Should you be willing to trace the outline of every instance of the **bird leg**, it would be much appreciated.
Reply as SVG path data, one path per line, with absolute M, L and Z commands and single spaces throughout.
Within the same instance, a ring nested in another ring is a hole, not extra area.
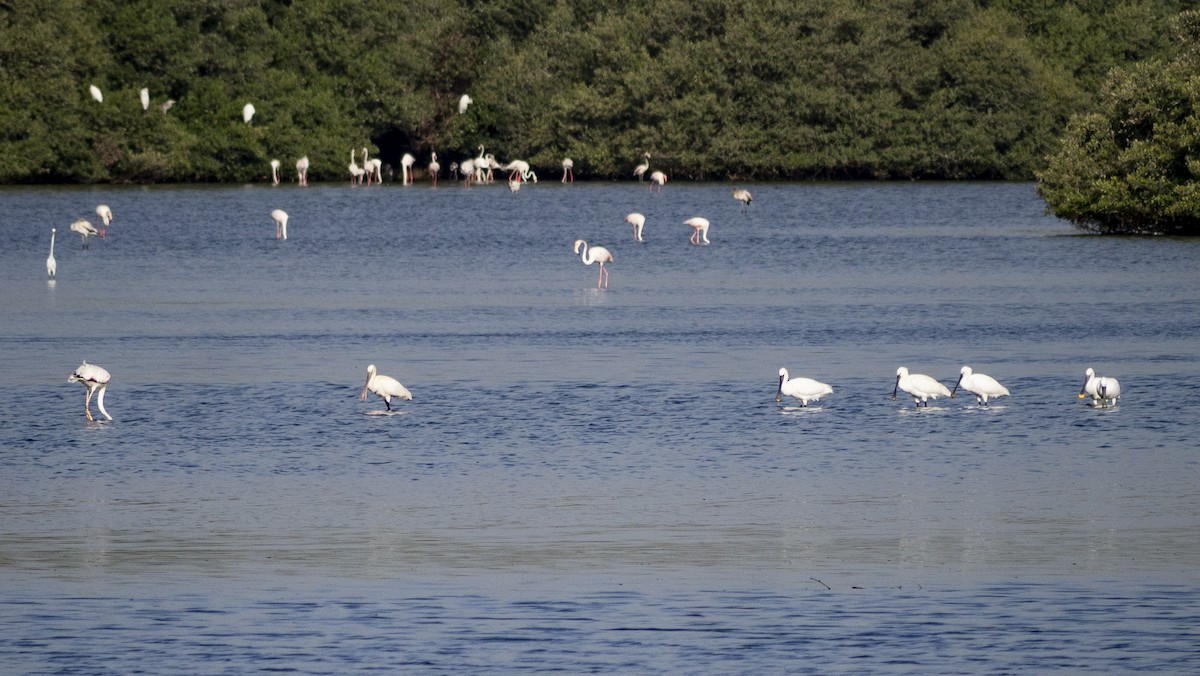
M 88 421 L 93 421 L 94 419 L 92 414 L 90 411 L 90 400 L 94 391 L 95 390 L 89 386 L 85 400 L 85 414 Z
M 385 405 L 388 411 L 391 411 L 390 406 L 390 404 L 387 399 L 384 399 L 385 403 Z

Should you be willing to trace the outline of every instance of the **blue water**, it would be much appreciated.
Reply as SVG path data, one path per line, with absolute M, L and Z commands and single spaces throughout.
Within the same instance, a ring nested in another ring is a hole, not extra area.
M 8 188 L 0 191 L 0 367 L 0 663 L 15 673 L 193 673 L 506 670 L 743 672 L 1196 671 L 1200 607 L 1200 461 L 1200 299 L 1196 293 L 1200 241 L 1086 236 L 1046 215 L 1030 184 L 790 184 L 751 186 L 756 200 L 744 213 L 725 184 L 669 184 L 659 196 L 640 184 L 540 184 L 511 195 L 505 186 Z M 968 395 L 918 408 L 892 391 L 901 364 L 952 386 L 963 364 L 994 376 L 1013 392 L 983 409 Z M 86 422 L 83 388 L 65 380 L 84 358 L 113 373 L 105 402 L 113 422 Z M 779 367 L 832 384 L 835 393 L 807 409 L 774 401 Z M 1076 398 L 1087 366 L 1122 380 L 1120 405 L 1102 410 Z M 369 362 L 407 385 L 413 402 L 358 401 Z M 108 237 L 85 249 L 66 226 L 105 202 L 115 211 Z M 596 289 L 598 271 L 570 253 L 578 237 L 613 250 L 609 289 Z M 685 218 L 709 217 L 711 246 L 690 246 Z M 44 271 L 51 227 L 57 227 L 58 280 L 49 285 Z M 289 211 L 289 240 L 275 240 L 272 208 Z M 630 210 L 647 214 L 644 244 L 622 220 Z

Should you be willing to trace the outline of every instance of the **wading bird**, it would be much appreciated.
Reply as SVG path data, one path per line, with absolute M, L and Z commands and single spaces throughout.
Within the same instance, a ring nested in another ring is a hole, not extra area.
M 286 241 L 287 237 L 287 224 L 289 216 L 286 212 L 280 209 L 275 209 L 270 214 L 276 225 L 276 236 L 277 240 L 281 239 Z
M 307 156 L 303 156 L 297 160 L 296 165 L 298 185 L 303 186 L 307 186 L 307 172 L 309 168 L 309 160 Z
M 413 177 L 412 168 L 415 163 L 415 159 L 411 154 L 406 153 L 401 157 L 402 175 L 402 185 L 411 185 L 413 182 Z
M 743 206 L 743 211 L 747 208 L 752 201 L 752 194 L 747 190 L 738 188 L 740 189 L 734 189 L 732 193 L 734 199 L 742 202 Z
M 977 403 L 987 407 L 989 397 L 1009 396 L 1009 390 L 988 375 L 974 372 L 970 366 L 963 366 L 960 371 L 960 376 L 950 395 L 953 399 L 959 386 L 976 395 Z
M 569 158 L 564 158 L 562 162 L 563 172 L 562 183 L 573 183 L 573 160 Z
M 891 400 L 896 400 L 897 390 L 902 390 L 914 397 L 914 402 L 919 406 L 923 403 L 928 408 L 928 399 L 936 399 L 940 396 L 950 396 L 951 392 L 939 382 L 929 376 L 922 374 L 910 374 L 908 368 L 901 366 L 896 373 L 896 383 Z
M 575 254 L 580 254 L 580 250 L 582 246 L 581 260 L 586 265 L 590 265 L 593 263 L 598 263 L 600 268 L 600 275 L 598 281 L 597 288 L 600 288 L 602 280 L 605 289 L 608 285 L 608 272 L 603 265 L 607 262 L 613 262 L 613 255 L 606 248 L 599 246 L 589 247 L 585 240 L 575 240 L 574 249 Z
M 693 217 L 683 222 L 692 227 L 693 231 L 689 239 L 691 243 L 698 245 L 702 243 L 706 245 L 710 243 L 706 236 L 710 226 L 710 222 L 705 218 L 701 217 Z
M 375 364 L 370 364 L 367 368 L 367 378 L 360 396 L 360 401 L 366 401 L 368 391 L 381 397 L 384 401 L 386 408 L 390 411 L 390 399 L 394 397 L 411 401 L 412 397 L 410 391 L 394 378 L 384 375 L 378 375 Z
M 97 394 L 97 401 L 98 409 L 105 418 L 111 421 L 112 417 L 107 412 L 104 407 L 104 395 L 111 376 L 104 368 L 91 364 L 84 361 L 81 366 L 76 369 L 67 382 L 81 382 L 87 389 L 87 395 L 85 401 L 85 415 L 90 422 L 94 419 L 90 409 L 90 401 L 93 394 Z
M 633 173 L 641 182 L 644 178 L 644 174 L 649 168 L 649 161 L 651 157 L 649 153 L 643 153 L 644 161 L 635 167 Z
M 1095 371 L 1090 367 L 1085 370 L 1085 380 L 1082 388 L 1077 397 L 1082 399 L 1086 396 L 1091 396 L 1094 406 L 1105 407 L 1115 405 L 1121 394 L 1120 384 L 1116 378 L 1096 376 Z
M 54 248 L 56 228 L 52 227 L 52 231 L 49 255 L 46 261 L 48 276 L 51 279 L 55 278 L 56 274 L 56 261 L 54 255 Z
M 84 219 L 78 219 L 69 226 L 71 230 L 81 235 L 84 249 L 89 248 L 88 236 L 98 236 L 100 233 L 90 222 Z
M 624 219 L 625 222 L 630 223 L 633 227 L 633 233 L 635 241 L 643 242 L 643 230 L 646 218 L 642 213 L 634 212 L 627 215 Z
M 273 185 L 279 185 L 280 181 L 280 167 L 281 165 L 279 159 L 270 159 L 270 165 L 272 169 L 272 175 Z
M 663 186 L 667 181 L 667 176 L 661 171 L 654 171 L 650 177 L 650 189 L 652 193 L 656 184 L 660 194 Z
M 827 384 L 808 378 L 790 378 L 787 368 L 780 368 L 779 373 L 779 386 L 775 402 L 780 402 L 784 394 L 798 399 L 803 407 L 807 407 L 810 400 L 819 401 L 822 396 L 832 393 L 832 388 Z
M 350 182 L 353 187 L 356 183 L 361 184 L 366 171 L 358 165 L 356 161 L 357 153 L 352 147 L 352 157 L 348 167 L 350 175 Z
M 96 207 L 95 211 L 99 218 L 102 224 L 98 234 L 102 237 L 106 237 L 106 229 L 113 219 L 113 215 L 111 210 L 106 204 L 101 204 Z
M 438 175 L 440 171 L 440 163 L 438 162 L 436 152 L 431 152 L 431 160 L 428 166 L 428 172 L 430 176 L 432 185 L 436 187 Z

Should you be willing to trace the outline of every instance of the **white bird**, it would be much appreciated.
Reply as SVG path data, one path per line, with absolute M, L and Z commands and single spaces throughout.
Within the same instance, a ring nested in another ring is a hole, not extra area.
M 92 422 L 93 416 L 90 410 L 90 401 L 94 393 L 98 393 L 97 398 L 98 411 L 111 422 L 112 418 L 104 408 L 104 394 L 111 377 L 108 371 L 101 367 L 84 362 L 77 368 L 67 382 L 81 382 L 87 389 L 87 395 L 85 401 L 85 413 L 88 420 Z
M 970 366 L 963 366 L 960 371 L 960 376 L 950 395 L 953 399 L 956 395 L 956 391 L 960 385 L 966 390 L 974 394 L 979 405 L 987 406 L 989 397 L 1009 396 L 1009 390 L 988 375 L 980 373 L 974 373 Z
M 56 275 L 56 261 L 54 255 L 54 248 L 56 228 L 52 228 L 52 232 L 49 255 L 46 261 L 48 275 L 52 280 Z
M 408 153 L 406 153 L 401 157 L 402 175 L 402 185 L 411 185 L 413 182 L 413 175 L 412 168 L 415 163 L 415 157 Z
M 470 96 L 464 93 L 459 100 L 458 105 L 458 110 L 459 114 L 465 113 L 469 105 L 473 102 Z
M 307 172 L 309 168 L 309 160 L 307 156 L 302 156 L 296 163 L 297 177 L 299 186 L 307 186 Z
M 144 110 L 148 110 L 149 105 L 150 101 L 150 96 L 148 88 L 142 88 L 139 93 L 140 101 Z
M 428 166 L 428 171 L 431 178 L 432 185 L 436 188 L 437 178 L 441 168 L 440 164 L 437 160 L 436 152 L 431 152 L 431 160 Z
M 523 160 L 513 160 L 501 168 L 510 172 L 509 181 L 516 179 L 528 181 L 532 180 L 532 182 L 537 183 L 537 179 L 536 175 L 531 169 L 529 163 Z
M 521 180 L 513 178 L 508 181 L 508 185 L 511 193 L 515 194 L 520 191 L 521 184 Z
M 564 170 L 562 181 L 564 184 L 569 182 L 573 184 L 573 160 L 570 158 L 564 158 L 562 162 L 563 172 Z
M 465 176 L 465 185 L 470 188 L 475 172 L 475 159 L 467 159 L 458 166 L 458 170 L 461 175 Z
M 655 170 L 650 177 L 650 190 L 653 192 L 655 186 L 657 184 L 659 193 L 661 193 L 662 188 L 667 181 L 667 176 L 661 171 Z
M 98 102 L 103 102 L 103 95 L 101 91 L 98 87 L 94 85 L 90 85 L 89 88 L 90 94 L 93 99 Z
M 605 289 L 608 285 L 608 272 L 604 266 L 605 262 L 613 262 L 613 257 L 609 250 L 600 246 L 589 247 L 586 241 L 581 239 L 575 241 L 574 250 L 575 254 L 580 254 L 580 249 L 582 245 L 581 261 L 586 265 L 590 265 L 593 263 L 598 263 L 600 267 L 600 276 L 598 280 L 597 288 L 600 288 L 602 280 Z
M 364 173 L 368 186 L 373 182 L 382 184 L 382 160 L 376 158 L 372 159 L 368 159 L 368 147 L 363 147 L 363 165 Z
M 410 401 L 412 397 L 410 391 L 394 378 L 384 375 L 377 375 L 376 365 L 372 364 L 367 367 L 367 378 L 360 396 L 360 401 L 366 401 L 368 391 L 381 397 L 385 402 L 385 407 L 390 411 L 390 399 L 394 397 Z
M 102 226 L 99 231 L 99 235 L 102 237 L 106 237 L 106 229 L 113 219 L 113 215 L 111 210 L 106 204 L 101 204 L 96 207 L 95 211 L 102 223 Z
M 280 181 L 280 168 L 281 164 L 278 159 L 270 159 L 270 165 L 272 169 L 273 185 L 279 185 Z
M 892 400 L 896 399 L 897 390 L 902 390 L 913 396 L 915 403 L 919 406 L 923 403 L 928 407 L 928 399 L 936 399 L 940 396 L 950 396 L 951 392 L 939 382 L 929 376 L 922 374 L 910 374 L 908 368 L 901 366 L 896 373 L 896 385 L 893 392 Z
M 830 385 L 808 378 L 790 378 L 786 368 L 780 368 L 779 373 L 779 387 L 776 398 L 776 402 L 780 402 L 784 394 L 800 400 L 802 406 L 807 407 L 810 400 L 819 401 L 822 396 L 833 392 Z
M 643 230 L 646 219 L 644 215 L 638 212 L 634 212 L 627 215 L 624 219 L 625 222 L 630 223 L 633 227 L 633 232 L 635 240 L 640 242 L 644 241 L 643 236 Z
M 249 124 L 256 112 L 255 106 L 251 103 L 246 103 L 242 111 L 242 116 L 245 123 Z
M 706 218 L 700 217 L 693 217 L 683 222 L 692 227 L 693 231 L 689 239 L 691 243 L 698 245 L 702 243 L 706 245 L 710 243 L 707 237 L 707 233 L 711 224 Z
M 645 172 L 649 169 L 649 161 L 651 157 L 649 153 L 643 153 L 644 161 L 634 169 L 633 174 L 635 176 L 641 181 L 643 180 Z
M 738 188 L 740 189 L 734 189 L 732 193 L 734 199 L 743 202 L 743 211 L 752 201 L 752 194 L 747 190 Z
M 1095 371 L 1090 367 L 1085 370 L 1085 380 L 1082 388 L 1077 397 L 1081 399 L 1091 395 L 1093 405 L 1105 407 L 1115 405 L 1121 394 L 1120 384 L 1116 378 L 1096 376 Z
M 164 115 L 168 111 L 175 105 L 176 101 L 173 99 L 169 99 L 162 104 L 161 105 L 161 110 Z
M 82 235 L 83 248 L 89 249 L 88 236 L 98 236 L 100 233 L 90 222 L 84 219 L 78 219 L 70 225 L 70 230 Z
M 356 159 L 357 155 L 356 150 L 352 149 L 352 157 L 348 167 L 351 177 L 350 181 L 352 186 L 357 183 L 361 184 L 365 171 L 357 164 Z
M 286 212 L 281 209 L 275 209 L 270 214 L 276 225 L 276 238 L 286 240 L 287 238 L 287 224 L 289 216 Z

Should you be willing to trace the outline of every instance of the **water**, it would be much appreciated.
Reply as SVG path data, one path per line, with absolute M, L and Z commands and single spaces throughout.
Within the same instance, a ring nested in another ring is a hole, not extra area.
M 0 660 L 10 672 L 165 673 L 532 670 L 733 672 L 1196 671 L 1200 620 L 1197 435 L 1200 430 L 1200 301 L 1195 294 L 1200 241 L 1090 237 L 1046 215 L 1030 184 L 759 185 L 745 214 L 725 184 L 669 184 L 660 196 L 635 183 L 563 186 L 548 181 L 512 195 L 502 186 L 0 189 L 0 367 Z M 905 396 L 890 400 L 898 365 L 953 383 L 963 363 L 996 377 L 1013 392 L 986 409 L 961 396 L 918 411 Z M 114 422 L 87 423 L 83 388 L 65 380 L 83 358 L 113 372 L 105 403 Z M 778 368 L 831 383 L 835 393 L 807 409 L 774 401 Z M 369 362 L 414 392 L 388 416 L 380 399 L 357 400 Z M 1076 399 L 1087 366 L 1122 380 L 1121 404 L 1100 410 Z M 109 237 L 84 250 L 66 226 L 104 201 L 115 211 Z M 577 237 L 614 250 L 609 289 L 570 250 Z M 690 246 L 685 218 L 709 217 L 711 247 Z M 48 285 L 44 267 L 50 226 L 57 226 L 58 281 Z M 275 241 L 272 208 L 290 212 L 289 241 Z M 646 213 L 645 243 L 634 243 L 625 213 Z

